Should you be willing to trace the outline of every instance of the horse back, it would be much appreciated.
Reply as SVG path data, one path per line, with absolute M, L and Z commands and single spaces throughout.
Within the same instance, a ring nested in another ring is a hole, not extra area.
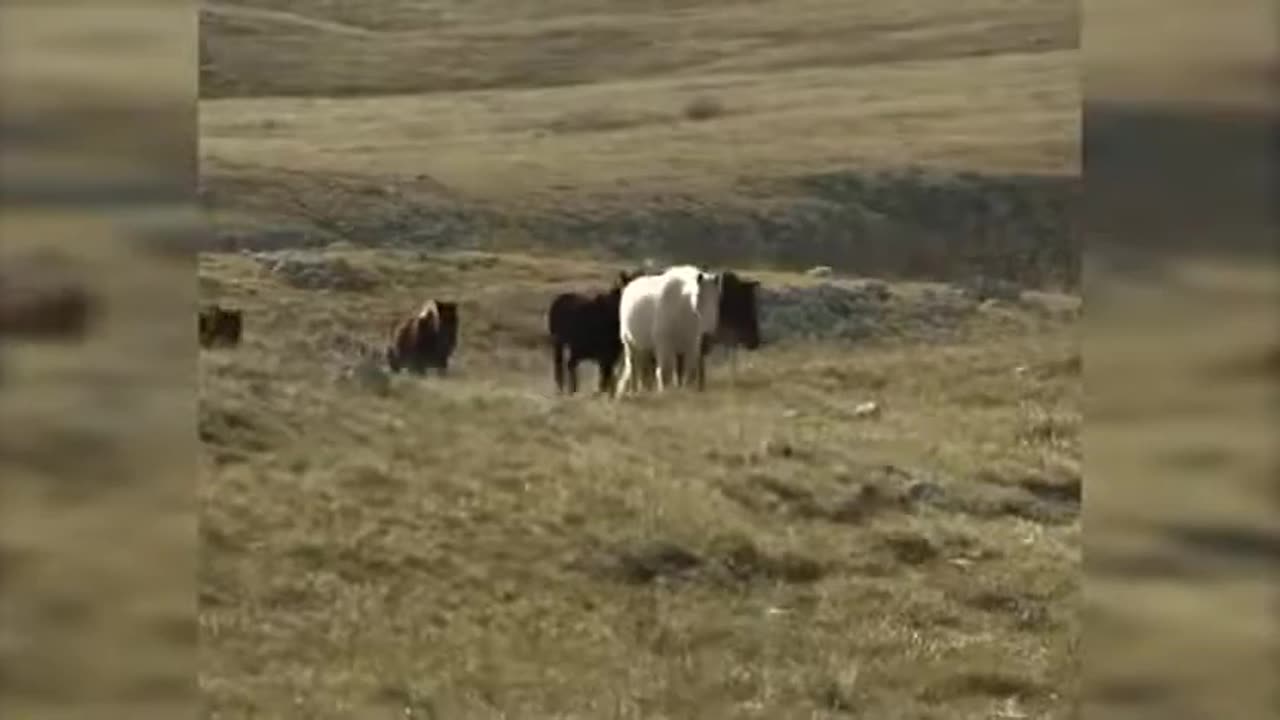
M 577 310 L 584 298 L 579 294 L 572 292 L 565 292 L 556 296 L 549 307 L 547 315 L 547 325 L 549 334 L 560 341 L 566 339 L 571 332 L 576 319 Z

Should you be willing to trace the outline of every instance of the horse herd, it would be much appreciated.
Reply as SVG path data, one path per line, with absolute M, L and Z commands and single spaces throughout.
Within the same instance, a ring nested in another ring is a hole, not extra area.
M 547 311 L 547 330 L 552 352 L 555 385 L 560 392 L 573 393 L 578 390 L 577 369 L 583 361 L 594 361 L 598 365 L 599 391 L 617 396 L 642 388 L 659 390 L 692 384 L 700 390 L 705 388 L 705 357 L 716 344 L 753 350 L 761 346 L 757 306 L 758 282 L 729 271 L 713 272 L 691 265 L 677 265 L 655 274 L 622 271 L 607 290 L 594 292 L 565 292 L 554 297 Z M 444 376 L 457 343 L 460 320 L 457 302 L 431 298 L 412 315 L 393 323 L 383 355 L 389 371 L 425 374 L 429 368 Z M 214 304 L 201 308 L 198 323 L 200 344 L 205 347 L 239 344 L 244 312 Z M 614 377 L 620 361 L 621 373 Z

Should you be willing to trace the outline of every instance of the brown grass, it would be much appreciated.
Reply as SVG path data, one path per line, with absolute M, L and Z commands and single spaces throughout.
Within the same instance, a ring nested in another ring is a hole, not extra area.
M 414 244 L 453 248 L 566 252 L 592 257 L 733 263 L 798 269 L 814 264 L 902 278 L 951 278 L 980 271 L 1038 287 L 1063 288 L 1077 284 L 1078 236 L 1069 230 L 1079 168 L 1079 83 L 1075 6 L 1051 0 L 955 5 L 929 0 L 900 4 L 770 0 L 748 3 L 503 5 L 387 1 L 345 9 L 284 2 L 204 5 L 201 137 L 204 194 L 220 234 L 217 247 L 343 240 L 369 245 Z
M 330 96 L 588 85 L 670 76 L 686 80 L 721 74 L 766 74 L 800 68 L 847 67 L 897 61 L 954 60 L 993 54 L 1030 54 L 1078 47 L 1077 10 L 1073 4 L 1032 0 L 1009 3 L 981 0 L 960 6 L 936 0 L 914 0 L 909 3 L 842 3 L 829 0 L 764 0 L 746 3 L 721 0 L 658 4 L 621 0 L 605 4 L 580 2 L 452 3 L 429 0 L 321 7 L 294 0 L 258 0 L 204 3 L 206 94 L 219 96 L 290 95 Z
M 357 176 L 400 193 L 404 203 L 421 202 L 422 180 L 453 198 L 492 202 L 504 213 L 578 205 L 582 211 L 611 202 L 665 204 L 664 198 L 687 193 L 695 206 L 737 200 L 756 205 L 768 198 L 746 188 L 825 173 L 925 166 L 952 172 L 1070 176 L 1078 173 L 1078 80 L 1075 6 L 1051 0 L 955 4 L 924 0 L 905 4 L 833 2 L 829 0 L 689 3 L 671 7 L 615 2 L 603 8 L 575 2 L 509 5 L 393 2 L 321 9 L 286 1 L 205 4 L 202 14 L 206 56 L 201 109 L 201 152 L 207 181 L 231 211 L 243 207 L 238 178 L 279 179 L 282 170 Z
M 1052 436 L 1037 435 L 1028 408 L 1075 407 L 1080 390 L 1070 329 L 1053 322 L 1025 335 L 1008 335 L 1007 324 L 979 313 L 959 342 L 925 349 L 909 339 L 846 350 L 809 344 L 785 345 L 744 357 L 735 380 L 718 364 L 708 394 L 677 393 L 615 404 L 597 397 L 555 398 L 542 333 L 542 309 L 559 287 L 597 285 L 612 269 L 587 263 L 506 256 L 339 251 L 353 264 L 382 274 L 379 289 L 368 293 L 324 293 L 284 287 L 243 256 L 206 256 L 200 266 L 204 296 L 248 309 L 244 346 L 202 354 L 200 426 L 205 445 L 202 536 L 207 548 L 201 578 L 204 689 L 211 709 L 234 717 L 259 712 L 315 716 L 404 711 L 416 717 L 569 716 L 805 717 L 844 709 L 884 717 L 989 717 L 1000 708 L 1021 707 L 1040 716 L 1066 717 L 1074 694 L 1079 523 L 1069 502 L 1042 501 L 1016 484 L 1028 476 L 1059 483 L 1080 467 L 1075 423 L 1060 424 Z M 396 379 L 386 398 L 333 380 L 340 365 L 323 351 L 336 335 L 376 341 L 387 317 L 414 304 L 423 289 L 462 300 L 463 332 L 453 378 Z M 869 397 L 887 408 L 880 420 L 856 421 L 851 408 Z M 903 493 L 915 481 L 936 484 L 937 499 L 913 501 Z M 972 403 L 976 388 L 998 399 Z
M 738 178 L 782 179 L 851 168 L 869 170 L 918 165 L 960 172 L 1068 174 L 1078 173 L 1078 86 L 1073 51 L 1024 55 L 990 55 L 971 58 L 864 65 L 845 68 L 805 67 L 767 73 L 722 73 L 697 79 L 647 78 L 562 87 L 337 99 L 289 98 L 212 100 L 201 104 L 202 153 L 214 178 L 238 165 L 357 174 L 401 183 L 423 174 L 464 197 L 520 203 L 539 198 L 562 200 L 596 195 L 689 192 L 712 199 L 734 193 Z M 683 121 L 682 111 L 710 91 L 733 112 L 699 122 Z M 629 117 L 627 122 L 578 124 L 587 132 L 565 132 L 564 116 Z

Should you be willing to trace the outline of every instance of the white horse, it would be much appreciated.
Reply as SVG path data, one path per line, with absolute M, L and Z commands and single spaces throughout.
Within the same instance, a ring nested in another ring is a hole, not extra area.
M 619 306 L 620 336 L 624 348 L 623 367 L 615 392 L 618 396 L 635 389 L 637 378 L 646 376 L 651 366 L 657 390 L 662 391 L 674 382 L 682 383 L 697 376 L 699 388 L 703 387 L 701 340 L 704 334 L 714 332 L 718 324 L 722 276 L 688 265 L 671 267 L 660 275 L 636 278 L 624 289 Z M 685 357 L 685 377 L 678 377 L 678 359 Z

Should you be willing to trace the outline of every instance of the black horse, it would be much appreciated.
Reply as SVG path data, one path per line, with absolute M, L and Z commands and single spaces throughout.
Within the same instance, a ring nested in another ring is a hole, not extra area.
M 701 355 L 698 360 L 700 372 L 705 367 L 705 357 L 718 344 L 730 349 L 740 346 L 753 351 L 759 348 L 763 343 L 759 328 L 758 309 L 758 292 L 761 282 L 740 276 L 732 271 L 723 271 L 719 307 L 719 321 L 715 335 L 705 333 L 701 340 Z M 685 378 L 685 359 L 683 355 L 677 357 L 677 378 Z M 699 372 L 699 379 L 704 376 Z
M 619 308 L 622 291 L 629 282 L 643 273 L 620 272 L 615 284 L 607 291 L 593 295 L 571 292 L 559 294 L 551 303 L 548 313 L 548 327 L 553 353 L 555 383 L 559 391 L 573 393 L 577 391 L 577 366 L 584 360 L 595 360 L 599 368 L 599 390 L 607 393 L 612 389 L 614 369 L 622 354 L 619 326 Z

